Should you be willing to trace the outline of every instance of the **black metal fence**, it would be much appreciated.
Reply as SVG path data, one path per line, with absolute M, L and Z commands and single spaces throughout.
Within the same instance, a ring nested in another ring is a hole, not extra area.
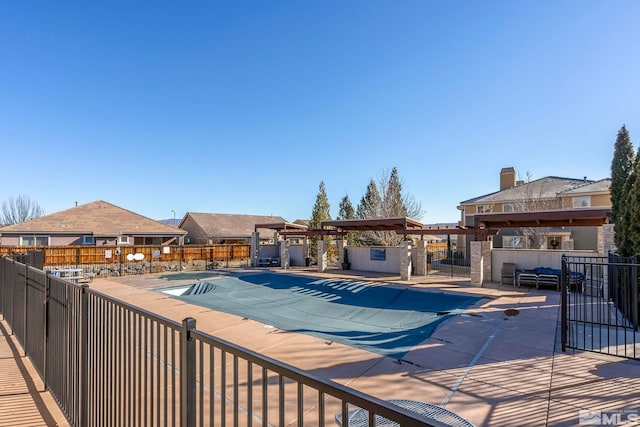
M 377 414 L 404 426 L 421 426 L 442 425 L 394 405 L 240 347 L 197 330 L 195 319 L 185 318 L 181 324 L 146 311 L 81 285 L 69 282 L 7 258 L 0 259 L 0 312 L 73 426 L 143 425 L 164 426 L 229 425 L 238 426 L 333 425 L 336 414 L 340 414 L 346 425 L 349 411 L 359 407 L 369 411 L 369 425 L 373 427 Z
M 640 334 L 638 326 L 639 297 L 638 292 L 638 265 L 634 258 L 623 258 L 612 255 L 608 257 L 575 257 L 563 256 L 562 263 L 561 297 L 562 301 L 562 326 L 561 336 L 563 352 L 567 348 L 597 352 L 634 359 L 640 359 Z
M 439 250 L 429 250 L 427 253 L 427 274 L 452 277 L 469 278 L 471 269 L 470 266 L 470 260 L 466 258 L 463 252 L 445 249 Z

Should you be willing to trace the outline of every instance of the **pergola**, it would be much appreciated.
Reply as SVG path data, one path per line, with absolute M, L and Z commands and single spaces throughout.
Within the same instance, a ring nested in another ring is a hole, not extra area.
M 289 223 L 256 224 L 255 229 L 264 228 L 276 230 L 279 234 L 285 237 L 334 236 L 345 236 L 348 232 L 361 231 L 392 231 L 398 234 L 419 236 L 430 235 L 472 235 L 478 240 L 487 240 L 489 236 L 496 235 L 501 228 L 544 227 L 561 227 L 600 226 L 610 222 L 610 209 L 604 208 L 586 208 L 582 209 L 503 213 L 491 213 L 476 216 L 477 227 L 447 226 L 426 226 L 416 220 L 406 217 L 383 218 L 377 219 L 354 219 L 323 221 L 319 230 L 310 230 L 304 225 Z
M 527 212 L 505 213 L 492 213 L 475 216 L 478 227 L 491 229 L 510 228 L 533 227 L 567 227 L 590 226 L 599 226 L 610 223 L 611 210 L 606 208 L 587 208 L 581 209 Z

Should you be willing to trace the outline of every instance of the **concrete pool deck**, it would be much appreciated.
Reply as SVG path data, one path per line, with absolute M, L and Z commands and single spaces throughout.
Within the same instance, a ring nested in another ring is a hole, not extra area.
M 408 353 L 399 361 L 373 353 L 306 335 L 287 332 L 241 317 L 189 304 L 160 293 L 157 289 L 195 282 L 192 278 L 170 281 L 162 278 L 170 273 L 93 280 L 90 287 L 147 310 L 179 322 L 186 317 L 194 317 L 200 330 L 383 399 L 406 398 L 441 404 L 479 426 L 570 426 L 579 425 L 579 410 L 640 410 L 640 362 L 585 352 L 561 352 L 558 333 L 560 294 L 554 291 L 517 288 L 491 283 L 481 288 L 472 287 L 469 282 L 420 276 L 404 282 L 397 276 L 338 270 L 320 274 L 310 269 L 272 269 L 276 273 L 309 275 L 335 279 L 346 278 L 422 288 L 480 295 L 486 298 L 444 324 L 428 339 Z
M 162 279 L 163 274 L 95 280 L 90 287 L 177 321 L 189 316 L 196 318 L 198 329 L 383 399 L 410 398 L 441 404 L 479 426 L 540 425 L 566 426 L 579 425 L 579 410 L 640 410 L 640 362 L 585 352 L 561 352 L 558 331 L 560 294 L 554 291 L 519 288 L 491 283 L 481 288 L 472 287 L 469 283 L 441 278 L 414 277 L 409 281 L 402 281 L 396 276 L 338 270 L 321 274 L 309 269 L 274 270 L 274 272 L 332 278 L 347 278 L 414 287 L 475 294 L 486 297 L 473 307 L 443 325 L 429 338 L 398 361 L 369 352 L 305 335 L 281 331 L 241 317 L 187 304 L 154 291 L 159 288 L 193 282 L 193 278 L 180 281 Z M 517 315 L 507 315 L 506 309 L 517 309 Z

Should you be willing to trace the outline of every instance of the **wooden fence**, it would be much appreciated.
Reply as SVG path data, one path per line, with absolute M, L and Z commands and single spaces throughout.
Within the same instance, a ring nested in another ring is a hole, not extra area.
M 86 273 L 95 275 L 126 274 L 139 274 L 143 272 L 155 272 L 171 270 L 178 271 L 185 269 L 201 269 L 236 266 L 250 266 L 251 245 L 198 245 L 166 246 L 144 245 L 118 246 L 45 246 L 37 247 L 11 246 L 0 246 L 0 256 L 13 256 L 30 252 L 36 252 L 38 261 L 33 264 L 47 270 L 71 268 L 82 268 Z

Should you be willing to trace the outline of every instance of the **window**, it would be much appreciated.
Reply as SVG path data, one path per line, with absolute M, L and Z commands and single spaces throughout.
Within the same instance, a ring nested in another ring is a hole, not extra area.
M 129 236 L 119 236 L 118 239 L 118 243 L 121 244 L 129 244 L 130 242 Z
M 573 208 L 583 208 L 590 207 L 590 196 L 584 196 L 580 197 L 573 197 L 572 201 L 573 203 Z
M 514 206 L 515 205 L 511 204 L 507 203 L 502 205 L 502 212 L 509 213 L 513 212 L 515 211 Z
M 84 235 L 82 240 L 82 244 L 92 245 L 95 244 L 95 237 L 93 236 L 88 235 Z
M 503 236 L 503 248 L 522 249 L 524 248 L 524 237 L 522 236 Z
M 492 205 L 478 205 L 476 208 L 476 213 L 491 213 L 492 211 Z
M 20 236 L 20 246 L 45 246 L 49 245 L 49 236 L 42 236 L 32 235 L 30 236 Z

